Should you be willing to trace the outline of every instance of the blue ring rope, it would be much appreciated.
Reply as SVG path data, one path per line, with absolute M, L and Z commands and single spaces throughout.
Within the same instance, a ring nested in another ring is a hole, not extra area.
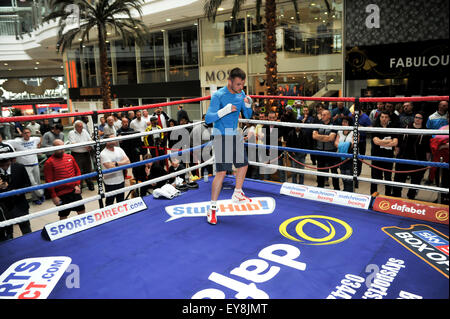
M 77 181 L 83 180 L 89 178 L 95 177 L 99 174 L 96 171 L 91 173 L 85 174 L 78 176 L 44 184 L 36 185 L 20 189 L 0 193 L 0 199 L 3 198 L 18 195 L 25 193 L 30 192 L 37 190 L 55 187 L 64 184 Z M 154 162 L 162 160 L 196 150 L 197 149 L 201 149 L 207 146 L 213 142 L 209 142 L 198 146 L 180 151 L 177 151 L 169 154 L 163 155 L 149 159 L 117 167 L 106 169 L 102 171 L 103 175 L 126 169 L 144 165 L 148 163 Z
M 75 177 L 49 183 L 27 187 L 22 189 L 0 193 L 0 198 L 3 198 L 42 189 L 54 187 L 71 182 L 79 181 L 89 178 L 95 177 L 99 174 L 97 172 L 93 172 Z M 153 162 L 162 160 L 196 150 L 200 148 L 201 149 L 211 144 L 213 142 L 209 142 L 198 146 L 184 150 L 133 163 L 121 166 L 103 170 L 103 174 L 107 174 L 126 169 L 144 165 Z M 260 148 L 262 147 L 267 149 L 272 148 L 290 152 L 301 153 L 333 157 L 353 158 L 353 154 L 302 149 L 287 147 L 248 143 L 243 143 L 248 146 Z M 372 156 L 358 155 L 358 158 L 368 160 L 389 162 L 406 164 L 420 166 L 427 166 L 448 169 L 450 164 L 446 163 L 420 161 L 403 159 L 387 158 Z
M 346 153 L 332 152 L 303 149 L 287 147 L 276 146 L 259 144 L 249 143 L 245 143 L 245 145 L 253 147 L 262 147 L 267 149 L 270 148 L 275 148 L 280 150 L 301 153 L 334 157 L 352 158 L 353 154 Z M 432 162 L 412 160 L 405 159 L 391 158 L 386 158 L 382 157 L 359 155 L 358 153 L 358 158 L 363 159 L 376 161 L 380 161 L 396 163 L 407 164 L 411 165 L 424 166 L 437 167 L 446 169 L 450 168 L 448 163 Z

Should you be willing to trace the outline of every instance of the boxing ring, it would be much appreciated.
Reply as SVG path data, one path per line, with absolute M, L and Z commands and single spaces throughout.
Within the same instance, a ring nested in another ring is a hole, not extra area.
M 229 200 L 233 192 L 234 176 L 227 176 L 219 200 L 219 224 L 213 227 L 206 222 L 206 212 L 210 199 L 211 181 L 197 180 L 198 188 L 188 190 L 171 199 L 146 196 L 103 207 L 101 200 L 118 192 L 127 192 L 142 186 L 205 167 L 213 162 L 213 158 L 165 177 L 126 187 L 122 190 L 106 193 L 100 188 L 98 194 L 80 202 L 99 201 L 99 210 L 70 218 L 35 232 L 4 242 L 0 242 L 0 298 L 38 298 L 57 272 L 60 279 L 52 281 L 53 288 L 47 296 L 53 299 L 131 299 L 188 299 L 192 298 L 239 299 L 392 299 L 401 298 L 448 299 L 448 222 L 440 223 L 383 213 L 372 209 L 375 196 L 341 192 L 348 204 L 334 204 L 326 201 L 336 191 L 295 184 L 246 179 L 244 186 L 245 194 L 254 199 L 254 204 L 232 205 Z M 368 179 L 353 175 L 340 175 L 250 161 L 253 166 L 264 166 L 292 172 L 373 182 L 445 193 L 448 189 L 437 187 Z M 103 174 L 169 158 L 206 147 L 207 143 L 196 147 L 108 170 L 97 167 L 98 171 L 69 179 L 78 180 L 93 177 L 101 178 Z M 56 212 L 64 208 L 78 206 L 78 201 L 0 223 L 2 227 Z M 90 145 L 97 147 L 102 143 L 130 138 L 126 136 L 81 144 L 74 144 L 23 152 L 27 154 Z M 0 194 L 0 198 L 69 182 L 64 180 Z M 417 166 L 448 168 L 448 163 L 414 161 Z M 281 151 L 311 153 L 315 151 L 267 145 L 263 148 L 277 148 Z M 269 122 L 265 124 L 311 127 L 324 127 L 310 124 Z M 368 160 L 375 158 L 356 154 L 326 155 Z M 303 191 L 322 195 L 321 201 L 298 195 Z M 448 134 L 448 131 L 429 130 L 425 132 L 409 130 L 413 134 Z M 140 207 L 130 213 L 121 215 L 124 205 Z M 70 230 L 69 235 L 57 238 L 57 233 Z M 35 278 L 32 273 L 43 270 L 42 275 Z M 133 135 L 142 137 L 160 131 Z M 369 132 L 375 128 L 358 128 Z M 376 159 L 380 160 L 403 161 L 398 159 Z M 108 221 L 96 224 L 101 218 Z M 92 222 L 94 227 L 84 227 Z

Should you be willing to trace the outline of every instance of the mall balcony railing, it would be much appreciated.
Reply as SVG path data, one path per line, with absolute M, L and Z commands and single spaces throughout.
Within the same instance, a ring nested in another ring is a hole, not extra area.
M 42 22 L 43 17 L 47 15 L 51 12 L 50 8 L 46 7 L 45 1 L 37 1 L 20 3 L 20 6 L 14 7 L 0 7 L 0 36 L 15 36 L 16 39 L 23 38 L 27 34 L 31 36 L 32 31 L 37 29 Z

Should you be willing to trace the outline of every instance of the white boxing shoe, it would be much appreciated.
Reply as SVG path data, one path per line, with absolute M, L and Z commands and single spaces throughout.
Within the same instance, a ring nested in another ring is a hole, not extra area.
M 207 221 L 209 224 L 216 225 L 217 223 L 217 209 L 215 209 L 209 208 L 207 214 Z
M 233 203 L 238 204 L 243 204 L 250 203 L 252 202 L 251 198 L 247 197 L 244 193 L 243 191 L 235 191 L 233 194 L 232 199 Z

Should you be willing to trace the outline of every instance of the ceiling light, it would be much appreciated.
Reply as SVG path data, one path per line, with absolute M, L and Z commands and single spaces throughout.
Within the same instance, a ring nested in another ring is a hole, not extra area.
M 11 67 L 10 69 L 9 67 L 8 71 L 12 71 Z
M 224 11 L 224 8 L 222 7 L 220 7 L 216 10 L 220 11 Z
M 8 66 L 8 63 L 4 63 L 5 66 Z
M 34 67 L 35 70 L 39 69 L 37 68 L 39 67 Z
M 81 42 L 82 40 L 82 38 L 80 38 L 77 40 Z
M 36 61 L 36 65 L 39 65 L 41 63 L 38 61 Z
M 168 22 L 172 21 L 169 17 L 168 19 L 167 17 L 166 22 Z

